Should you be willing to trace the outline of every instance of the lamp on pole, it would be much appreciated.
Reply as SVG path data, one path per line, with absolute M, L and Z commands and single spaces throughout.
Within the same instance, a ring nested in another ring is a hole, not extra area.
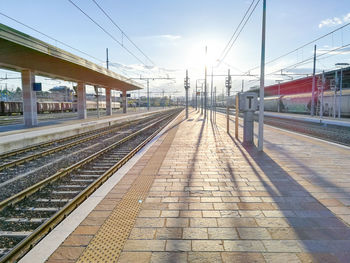
M 345 66 L 349 66 L 350 64 L 348 63 L 336 63 L 335 65 L 336 67 L 340 67 L 340 78 L 339 91 L 338 108 L 338 118 L 341 118 L 341 106 L 342 92 L 343 76 L 343 67 Z

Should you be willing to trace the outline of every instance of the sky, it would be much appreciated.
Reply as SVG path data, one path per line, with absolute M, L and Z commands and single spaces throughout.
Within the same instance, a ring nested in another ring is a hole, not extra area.
M 233 91 L 239 91 L 244 78 L 244 90 L 258 84 L 261 47 L 262 0 L 257 5 L 255 10 L 225 58 L 218 67 L 218 60 L 245 12 L 251 4 L 253 0 L 219 0 L 215 1 L 203 0 L 178 0 L 174 1 L 164 0 L 95 0 L 125 33 L 123 34 L 110 22 L 92 0 L 71 0 L 95 20 L 119 42 L 135 55 L 130 55 L 125 49 L 86 17 L 68 0 L 1 0 L 0 22 L 77 55 L 106 67 L 106 48 L 109 48 L 110 69 L 130 78 L 143 77 L 170 77 L 176 80 L 155 80 L 150 82 L 152 92 L 160 92 L 164 90 L 166 94 L 175 96 L 184 94 L 183 82 L 187 68 L 191 82 L 190 95 L 194 89 L 197 79 L 203 79 L 205 63 L 208 68 L 208 74 L 223 75 L 230 69 L 231 74 L 242 75 L 249 71 L 252 76 L 237 76 L 233 78 Z M 266 58 L 267 62 L 299 47 L 350 22 L 350 6 L 348 0 L 289 0 L 267 0 L 266 39 Z M 294 67 L 289 67 L 313 56 L 313 45 L 317 44 L 317 54 L 328 53 L 317 59 L 317 71 L 334 69 L 337 62 L 349 62 L 349 46 L 335 51 L 331 50 L 350 44 L 350 25 L 316 42 L 310 44 L 272 63 L 266 64 L 266 85 L 274 84 L 276 80 L 286 80 L 306 75 L 286 75 L 289 74 L 312 74 L 312 60 Z M 90 55 L 82 54 L 40 34 L 4 16 L 5 15 L 14 19 Z M 43 83 L 44 91 L 56 85 L 73 85 L 62 81 L 45 78 L 36 78 Z M 215 76 L 213 82 L 220 93 L 223 89 L 225 76 Z M 20 85 L 19 80 L 1 80 L 0 85 L 2 89 L 6 83 L 10 89 Z M 1 70 L 0 78 L 18 76 L 20 74 Z M 126 39 L 127 35 L 150 60 L 149 60 Z M 206 45 L 208 51 L 205 57 L 205 50 Z M 208 80 L 209 86 L 211 80 L 209 75 Z M 255 0 L 253 6 L 259 1 Z M 282 68 L 284 75 L 280 74 Z

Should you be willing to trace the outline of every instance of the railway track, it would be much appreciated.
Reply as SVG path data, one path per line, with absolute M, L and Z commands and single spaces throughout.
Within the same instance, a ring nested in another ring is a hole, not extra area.
M 29 147 L 21 150 L 15 151 L 15 155 L 8 153 L 4 156 L 6 161 L 1 164 L 2 169 L 0 172 L 0 201 L 1 201 L 11 196 L 16 192 L 20 191 L 40 181 L 45 179 L 50 175 L 84 158 L 127 136 L 137 130 L 141 129 L 158 118 L 162 118 L 162 113 L 157 113 L 144 118 L 122 124 L 119 126 L 112 126 L 84 134 L 70 137 L 49 143 L 43 151 L 44 144 L 37 145 L 29 151 Z
M 129 134 L 98 151 L 26 189 L 0 203 L 0 257 L 0 262 L 16 261 L 22 256 L 57 224 L 61 221 L 112 175 L 139 150 L 148 142 L 167 124 L 179 114 L 179 110 L 175 110 L 165 116 L 159 118 L 140 129 Z
M 61 112 L 57 113 L 44 113 L 38 114 L 38 121 L 40 122 L 58 120 L 73 120 L 77 118 L 77 113 L 75 112 Z M 0 116 L 0 126 L 14 125 L 19 124 L 23 124 L 24 122 L 24 117 L 21 115 L 16 115 L 14 116 Z M 95 110 L 88 110 L 87 113 L 88 117 L 97 117 L 97 111 Z M 100 110 L 100 116 L 106 116 L 106 111 L 104 110 Z M 121 113 L 121 110 L 113 110 L 113 113 Z
M 81 143 L 89 141 L 104 135 L 107 135 L 122 129 L 129 125 L 133 125 L 141 121 L 139 119 L 134 121 L 115 125 L 84 133 L 72 136 L 67 137 L 60 139 L 38 144 L 17 150 L 6 153 L 0 154 L 0 171 L 13 166 L 19 165 L 25 162 L 53 153 L 69 148 Z M 148 117 L 148 119 L 155 117 L 153 115 L 152 117 Z
M 333 125 L 329 125 L 325 126 L 317 123 L 313 123 L 307 122 L 274 117 L 268 116 L 264 116 L 264 123 L 272 126 L 296 132 L 317 138 L 344 145 L 350 146 L 350 128 L 346 127 L 342 127 Z M 217 111 L 226 114 L 226 108 L 222 109 L 217 108 Z M 234 111 L 230 110 L 230 115 L 234 115 Z M 255 117 L 255 121 L 259 121 L 256 115 Z M 241 114 L 240 117 L 244 117 Z

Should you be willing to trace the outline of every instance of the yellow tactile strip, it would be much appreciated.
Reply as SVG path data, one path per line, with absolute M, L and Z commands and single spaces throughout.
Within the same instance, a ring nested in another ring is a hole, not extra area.
M 134 182 L 129 190 L 118 204 L 112 213 L 101 227 L 77 261 L 78 262 L 116 262 L 129 235 L 134 225 L 137 216 L 140 210 L 142 203 L 148 195 L 149 190 L 158 171 L 175 136 L 178 126 L 174 126 L 168 133 L 166 137 L 143 170 Z

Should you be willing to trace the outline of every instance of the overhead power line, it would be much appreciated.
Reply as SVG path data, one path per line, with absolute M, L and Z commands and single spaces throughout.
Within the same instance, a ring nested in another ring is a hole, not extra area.
M 107 13 L 95 0 L 92 0 L 96 5 L 105 15 L 113 24 L 114 25 L 119 29 L 122 34 L 123 37 L 124 35 L 142 55 L 146 57 L 145 58 L 155 66 L 155 63 L 139 48 L 126 34 L 121 28 L 121 27 L 116 24 L 116 23 Z
M 245 13 L 243 17 L 238 25 L 235 30 L 233 34 L 230 39 L 221 53 L 219 57 L 220 60 L 220 64 L 221 63 L 221 59 L 220 58 L 223 57 L 224 54 L 226 50 L 230 44 L 230 43 L 234 37 L 237 32 L 239 28 L 243 22 L 245 18 L 252 6 L 255 1 L 256 0 L 253 0 L 248 8 Z
M 293 50 L 286 53 L 277 57 L 266 62 L 265 65 L 268 64 L 272 63 L 278 60 L 295 52 L 298 50 L 303 48 L 311 44 L 328 36 L 350 25 L 350 23 L 348 23 L 336 29 L 321 36 L 300 46 L 300 47 L 293 49 Z M 261 66 L 256 66 L 246 71 L 251 71 L 260 67 Z
M 133 57 L 138 61 L 144 65 L 147 69 L 147 65 L 131 51 L 127 48 L 118 40 L 109 32 L 97 22 L 85 12 L 76 4 L 71 0 L 67 0 L 74 6 L 82 13 L 91 21 L 97 26 L 110 37 L 123 48 Z
M 236 29 L 230 40 L 226 46 L 223 53 L 225 54 L 219 59 L 219 63 L 218 66 L 220 65 L 223 60 L 224 60 L 230 51 L 232 47 L 237 40 L 239 36 L 243 30 L 249 20 L 256 8 L 260 1 L 261 0 L 258 0 L 253 8 L 250 12 L 244 23 L 238 33 L 237 32 L 240 26 L 244 20 L 247 15 L 247 14 L 251 8 L 251 7 L 255 1 L 256 0 L 253 0 L 251 4 Z M 235 40 L 234 38 L 233 42 L 232 40 L 236 34 Z M 227 48 L 228 44 L 230 46 Z M 230 43 L 231 41 L 231 45 Z M 225 50 L 226 48 L 226 52 Z
M 24 23 L 5 14 L 0 12 L 1 15 L 17 23 L 34 31 L 48 38 L 69 48 L 87 56 L 96 60 L 103 63 L 104 61 L 85 52 L 73 47 L 72 46 L 54 38 L 32 27 Z

